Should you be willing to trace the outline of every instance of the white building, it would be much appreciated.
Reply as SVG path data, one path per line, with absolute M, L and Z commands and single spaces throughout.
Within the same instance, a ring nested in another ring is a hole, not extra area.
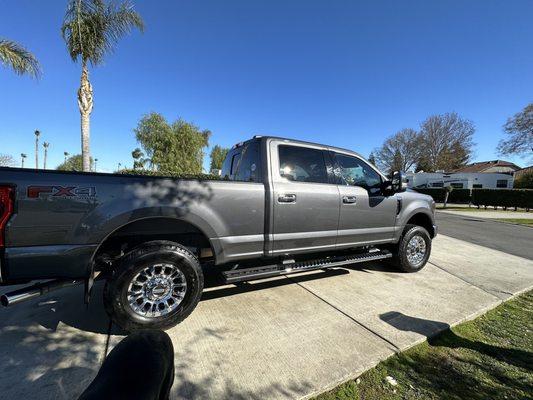
M 458 189 L 462 188 L 467 189 L 485 188 L 488 189 L 511 189 L 513 186 L 513 176 L 508 174 L 498 173 L 465 173 L 461 172 L 455 173 L 423 173 L 425 172 L 413 173 L 406 173 L 408 188 L 438 188 L 447 186 L 451 186 Z

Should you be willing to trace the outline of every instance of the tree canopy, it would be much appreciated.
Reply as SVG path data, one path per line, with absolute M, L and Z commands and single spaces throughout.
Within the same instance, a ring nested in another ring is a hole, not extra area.
M 27 74 L 33 77 L 39 77 L 40 73 L 40 66 L 35 56 L 19 44 L 13 41 L 4 39 L 0 39 L 0 62 L 9 67 L 16 73 L 20 75 Z
M 210 171 L 217 169 L 222 169 L 222 165 L 224 161 L 229 150 L 228 148 L 224 148 L 218 145 L 215 145 L 212 150 L 210 154 L 211 161 L 210 162 Z
M 472 154 L 474 144 L 472 138 L 475 131 L 475 128 L 472 122 L 459 116 L 457 113 L 447 113 L 439 115 L 434 115 L 429 117 L 421 124 L 420 135 L 420 147 L 418 163 L 426 167 L 423 171 L 432 172 L 439 170 L 452 171 L 468 163 Z
M 77 61 L 80 57 L 83 62 L 88 61 L 94 66 L 102 63 L 106 54 L 111 53 L 119 39 L 129 33 L 135 27 L 143 32 L 144 26 L 141 16 L 136 12 L 128 1 L 124 1 L 119 4 L 111 1 L 108 5 L 102 0 L 72 0 L 68 3 L 61 31 L 62 35 L 65 41 L 72 60 Z
M 69 157 L 68 157 L 66 161 L 61 164 L 56 168 L 57 170 L 66 171 L 83 171 L 82 159 L 82 155 L 81 154 L 77 154 Z M 93 160 L 91 157 L 90 161 L 91 171 L 93 167 Z
M 524 109 L 507 120 L 506 124 L 503 126 L 505 133 L 509 136 L 505 139 L 501 140 L 498 146 L 498 150 L 501 155 L 529 155 L 533 154 L 533 103 L 529 103 Z
M 202 172 L 204 148 L 208 146 L 209 137 L 212 133 L 208 130 L 202 130 L 193 124 L 180 119 L 170 123 L 160 114 L 156 113 L 150 113 L 142 118 L 134 131 L 137 139 L 145 153 L 150 164 L 153 168 L 162 173 L 185 174 L 198 174 Z
M 419 158 L 420 148 L 420 135 L 413 129 L 407 128 L 401 130 L 392 136 L 386 139 L 384 143 L 375 153 L 375 159 L 380 169 L 390 172 L 399 171 L 407 171 L 413 168 Z

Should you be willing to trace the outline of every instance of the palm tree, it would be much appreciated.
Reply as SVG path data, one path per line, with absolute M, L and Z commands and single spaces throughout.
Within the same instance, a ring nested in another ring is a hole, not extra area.
M 48 148 L 50 144 L 47 142 L 43 142 L 44 152 L 44 161 L 43 168 L 46 169 L 47 161 L 47 156 Z
M 98 159 L 96 157 L 94 160 L 94 172 L 97 172 L 97 163 Z
M 66 151 L 64 151 L 64 163 L 68 162 L 67 161 L 67 157 L 68 159 L 69 153 Z
M 38 145 L 40 133 L 40 131 L 36 129 L 34 133 L 36 137 L 35 142 L 35 168 L 38 169 L 38 157 L 39 149 Z
M 21 153 L 21 167 L 24 168 L 24 163 L 27 156 L 25 153 Z
M 15 73 L 20 75 L 27 74 L 36 78 L 40 76 L 40 67 L 39 63 L 33 54 L 17 43 L 6 39 L 0 39 L 0 59 L 1 63 L 13 69 Z
M 130 32 L 134 28 L 144 31 L 144 25 L 140 16 L 129 2 L 125 1 L 119 4 L 112 3 L 106 5 L 104 0 L 69 0 L 61 31 L 71 57 L 74 62 L 81 60 L 82 71 L 78 96 L 78 103 L 81 119 L 81 134 L 83 171 L 90 171 L 90 149 L 89 145 L 90 127 L 90 117 L 93 107 L 93 90 L 89 78 L 88 64 L 96 66 L 102 63 L 106 54 L 112 52 L 119 39 Z

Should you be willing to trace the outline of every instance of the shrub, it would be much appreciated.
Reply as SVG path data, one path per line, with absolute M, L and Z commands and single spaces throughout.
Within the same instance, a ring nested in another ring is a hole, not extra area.
M 148 176 L 166 178 L 180 179 L 199 180 L 225 180 L 221 176 L 209 174 L 181 174 L 169 173 L 160 171 L 156 171 L 141 169 L 122 169 L 117 172 L 119 174 L 127 175 Z
M 514 180 L 514 188 L 529 189 L 533 189 L 533 171 L 521 174 L 518 178 Z

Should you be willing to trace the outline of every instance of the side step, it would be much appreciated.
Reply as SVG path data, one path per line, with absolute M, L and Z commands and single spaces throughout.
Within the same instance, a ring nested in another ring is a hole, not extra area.
M 281 263 L 263 266 L 225 271 L 223 273 L 225 283 L 232 283 L 265 278 L 288 274 L 297 273 L 346 265 L 370 261 L 392 258 L 392 254 L 389 251 L 376 249 L 368 252 L 341 256 L 335 256 L 319 259 L 297 262 L 286 264 Z

